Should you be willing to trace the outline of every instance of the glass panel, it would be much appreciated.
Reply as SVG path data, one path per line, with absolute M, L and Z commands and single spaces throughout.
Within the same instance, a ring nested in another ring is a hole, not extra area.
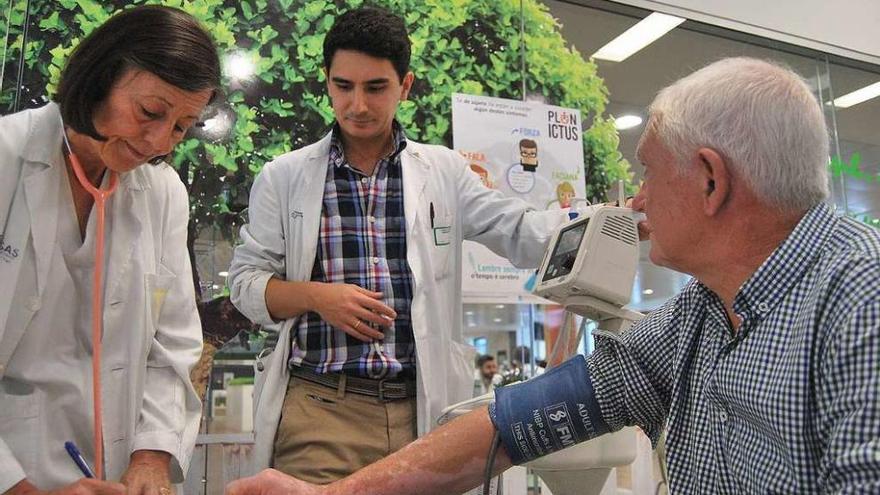
M 835 187 L 835 203 L 849 215 L 874 227 L 880 228 L 880 162 L 880 133 L 876 132 L 880 124 L 880 98 L 875 97 L 847 107 L 833 106 L 837 143 L 832 148 L 832 177 Z M 880 82 L 880 68 L 861 65 L 857 67 L 835 63 L 829 63 L 833 92 L 826 101 L 842 97 L 852 92 Z

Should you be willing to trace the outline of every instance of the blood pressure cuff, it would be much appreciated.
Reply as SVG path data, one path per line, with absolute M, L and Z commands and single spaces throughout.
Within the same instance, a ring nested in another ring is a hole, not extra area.
M 537 377 L 524 382 L 495 389 L 495 403 L 489 405 L 489 415 L 500 436 L 503 445 L 514 464 L 521 464 L 549 454 L 608 432 L 609 428 L 602 418 L 594 392 L 586 360 L 581 354 Z

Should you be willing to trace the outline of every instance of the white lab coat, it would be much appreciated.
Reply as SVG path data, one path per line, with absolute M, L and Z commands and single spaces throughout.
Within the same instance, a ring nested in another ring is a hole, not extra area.
M 172 454 L 172 482 L 180 482 L 186 472 L 199 426 L 201 406 L 188 374 L 199 358 L 202 342 L 187 247 L 188 194 L 174 171 L 165 164 L 157 166 L 144 165 L 121 176 L 118 188 L 108 204 L 107 216 L 113 219 L 112 230 L 107 231 L 108 259 L 105 286 L 102 379 L 104 414 L 103 432 L 106 479 L 118 480 L 127 468 L 130 454 L 139 449 L 161 450 Z M 53 104 L 0 118 L 0 227 L 7 226 L 0 248 L 0 280 L 5 288 L 0 293 L 0 379 L 36 312 L 53 310 L 42 306 L 41 296 L 49 277 L 48 255 L 56 241 L 60 180 L 66 180 L 59 109 Z M 62 449 L 66 439 L 56 437 L 40 412 L 44 402 L 39 395 L 4 395 L 0 387 L 0 422 L 42 432 L 31 440 L 31 445 L 15 445 L 15 450 Z M 53 466 L 30 466 L 27 460 L 16 459 L 8 444 L 0 437 L 0 493 L 21 480 L 26 472 Z M 88 403 L 82 405 L 84 412 L 93 407 Z
M 535 212 L 519 199 L 509 198 L 484 186 L 459 154 L 443 146 L 427 145 L 410 141 L 401 155 L 406 223 L 407 260 L 413 276 L 412 324 L 416 345 L 418 373 L 417 411 L 419 435 L 426 433 L 445 406 L 470 398 L 473 390 L 474 349 L 461 343 L 461 239 L 476 240 L 521 267 L 537 267 L 554 230 L 567 217 L 561 210 Z M 242 228 L 242 244 L 236 248 L 229 277 L 233 303 L 250 319 L 265 326 L 274 324 L 267 310 L 264 296 L 268 279 L 274 276 L 294 281 L 309 281 L 316 254 L 330 142 L 329 134 L 321 141 L 287 154 L 266 165 L 252 186 L 249 208 L 249 224 Z M 287 387 L 291 329 L 297 319 L 289 319 L 278 324 L 280 335 L 276 349 L 258 365 L 254 396 L 255 470 L 270 466 L 274 440 Z M 441 234 L 436 245 L 431 220 L 430 205 L 434 208 L 433 226 L 450 228 L 448 235 Z

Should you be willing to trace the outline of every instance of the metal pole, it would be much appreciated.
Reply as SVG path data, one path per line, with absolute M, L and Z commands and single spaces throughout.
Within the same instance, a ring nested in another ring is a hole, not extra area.
M 6 28 L 3 45 L 3 50 L 2 57 L 0 57 L 0 92 L 2 92 L 6 60 L 8 45 L 9 34 L 11 27 L 11 17 L 14 0 L 9 0 L 9 4 L 6 17 Z
M 520 33 L 521 37 L 520 49 L 521 61 L 521 72 L 522 82 L 521 97 L 523 101 L 526 101 L 526 80 L 527 76 L 526 69 L 525 46 L 525 33 L 524 10 L 524 0 L 520 0 L 520 11 L 521 29 Z
M 15 89 L 15 98 L 12 113 L 18 112 L 20 108 L 20 99 L 25 61 L 26 46 L 28 38 L 29 17 L 30 11 L 30 0 L 26 0 L 25 13 L 23 25 L 22 43 L 20 49 L 19 63 L 18 72 Z

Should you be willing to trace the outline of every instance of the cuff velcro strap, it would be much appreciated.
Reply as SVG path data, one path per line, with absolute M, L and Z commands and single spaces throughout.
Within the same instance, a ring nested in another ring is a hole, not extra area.
M 587 364 L 583 355 L 578 355 L 537 377 L 524 382 L 495 389 L 495 402 L 489 406 L 490 418 L 499 432 L 503 445 L 514 464 L 521 464 L 595 437 L 608 432 L 609 428 L 602 418 L 594 393 Z

